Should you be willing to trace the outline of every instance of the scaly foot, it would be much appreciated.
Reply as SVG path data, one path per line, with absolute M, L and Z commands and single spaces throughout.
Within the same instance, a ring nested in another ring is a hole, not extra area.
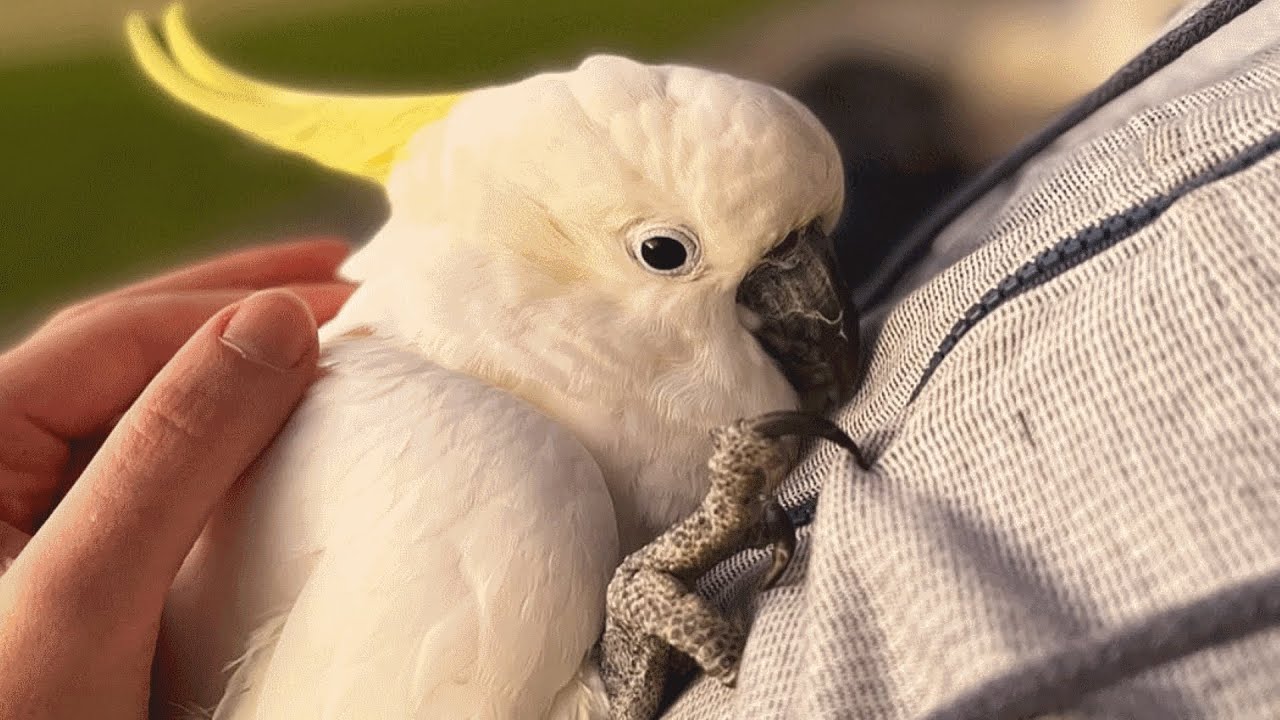
M 794 553 L 795 529 L 773 494 L 791 467 L 792 447 L 785 437 L 824 437 L 852 452 L 862 462 L 856 446 L 841 429 L 826 419 L 802 413 L 783 411 L 739 421 L 712 431 L 713 453 L 709 461 L 710 490 L 697 510 L 622 562 L 608 588 L 606 625 L 601 644 L 601 667 L 614 717 L 620 720 L 649 720 L 660 702 L 672 649 L 689 657 L 707 674 L 729 685 L 734 683 L 745 640 L 745 628 L 739 627 L 693 590 L 696 580 L 721 561 L 746 548 L 771 547 L 773 558 L 761 586 L 770 588 L 782 574 Z

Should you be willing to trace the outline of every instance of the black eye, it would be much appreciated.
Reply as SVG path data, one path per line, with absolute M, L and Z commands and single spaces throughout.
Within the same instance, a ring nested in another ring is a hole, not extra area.
M 687 261 L 689 257 L 689 250 L 680 240 L 669 236 L 658 235 L 644 239 L 640 246 L 640 256 L 643 262 L 651 268 L 661 272 L 670 272 L 680 269 Z
M 636 262 L 651 273 L 667 276 L 681 276 L 691 274 L 698 268 L 701 257 L 698 241 L 691 231 L 675 226 L 651 226 L 638 231 L 631 235 L 629 252 Z

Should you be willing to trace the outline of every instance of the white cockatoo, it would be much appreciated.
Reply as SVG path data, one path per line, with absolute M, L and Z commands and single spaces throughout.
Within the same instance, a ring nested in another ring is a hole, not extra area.
M 843 201 L 842 168 L 833 139 L 802 105 L 778 90 L 702 69 L 646 65 L 613 56 L 591 56 L 574 69 L 460 94 L 386 97 L 314 94 L 268 85 L 225 68 L 199 48 L 175 5 L 162 20 L 167 49 L 137 15 L 125 24 L 134 57 L 152 80 L 180 101 L 279 148 L 385 186 L 390 219 L 341 269 L 359 287 L 338 316 L 321 329 L 323 372 L 278 438 L 210 523 L 176 580 L 164 618 L 162 657 L 170 701 L 214 709 L 215 718 L 604 718 L 610 710 L 591 651 L 603 628 L 606 587 L 618 562 L 696 508 L 706 493 L 711 428 L 768 411 L 829 406 L 851 385 L 856 325 L 828 256 L 817 247 L 836 221 Z

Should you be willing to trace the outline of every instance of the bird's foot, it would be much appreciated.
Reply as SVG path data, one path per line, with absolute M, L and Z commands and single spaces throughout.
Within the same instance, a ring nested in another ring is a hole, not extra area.
M 648 545 L 624 559 L 608 588 L 606 627 L 601 643 L 602 672 L 615 718 L 650 718 L 661 698 L 671 649 L 689 657 L 708 675 L 729 686 L 734 684 L 745 641 L 745 630 L 693 590 L 697 579 L 730 555 L 750 547 L 770 547 L 773 559 L 761 585 L 768 589 L 781 577 L 795 550 L 795 531 L 786 513 L 772 496 L 792 463 L 791 437 L 824 437 L 856 453 L 857 449 L 845 433 L 827 419 L 796 412 L 775 412 L 714 429 L 709 492 L 699 508 Z

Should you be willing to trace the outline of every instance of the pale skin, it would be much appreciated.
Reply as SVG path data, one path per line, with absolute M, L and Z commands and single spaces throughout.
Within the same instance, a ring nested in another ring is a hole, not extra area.
M 247 250 L 214 259 L 85 301 L 57 314 L 25 340 L 0 356 L 0 631 L 0 718 L 146 718 L 162 607 L 173 578 L 217 503 L 274 437 L 314 377 L 318 352 L 316 327 L 334 315 L 352 290 L 334 277 L 349 248 L 339 241 L 319 240 Z

